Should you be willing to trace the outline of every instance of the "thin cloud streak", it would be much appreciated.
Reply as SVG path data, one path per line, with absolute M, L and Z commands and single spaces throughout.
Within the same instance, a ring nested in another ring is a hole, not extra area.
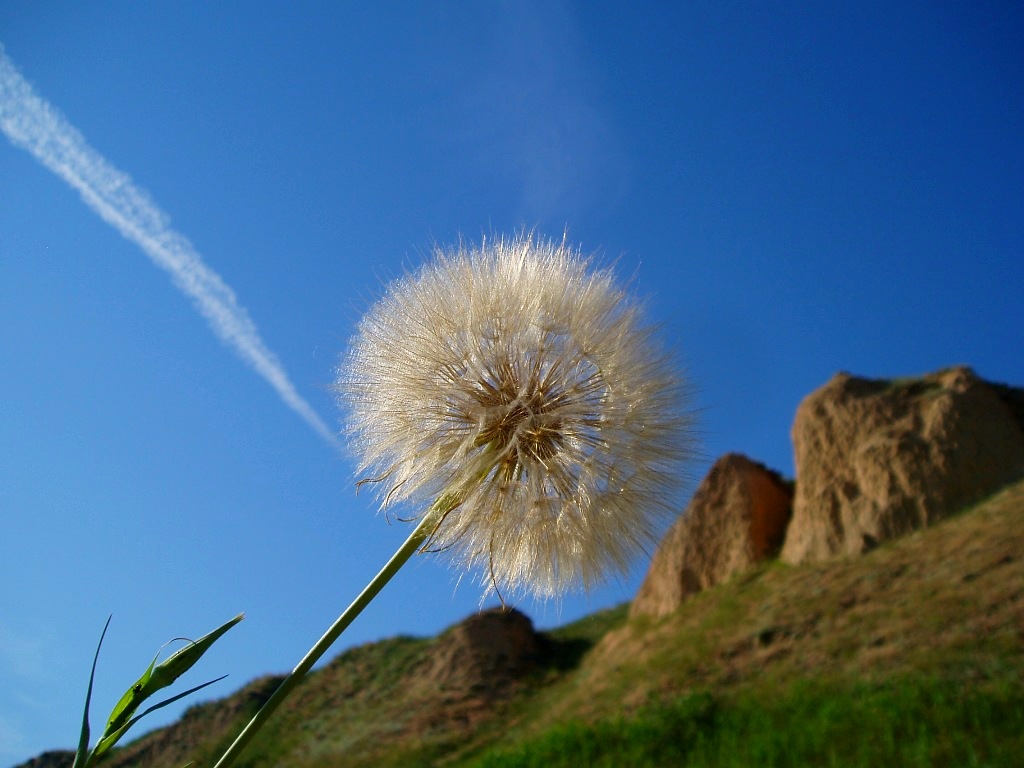
M 79 192 L 85 203 L 126 238 L 139 246 L 155 264 L 170 273 L 174 284 L 189 297 L 216 335 L 273 387 L 284 403 L 310 425 L 316 433 L 333 447 L 341 447 L 337 437 L 298 393 L 277 357 L 266 347 L 254 323 L 229 286 L 204 263 L 200 255 L 186 238 L 169 226 L 169 217 L 155 205 L 144 191 L 134 185 L 128 175 L 115 168 L 87 144 L 83 136 L 53 106 L 37 95 L 20 74 L 0 46 L 0 128 L 14 145 L 25 150 Z

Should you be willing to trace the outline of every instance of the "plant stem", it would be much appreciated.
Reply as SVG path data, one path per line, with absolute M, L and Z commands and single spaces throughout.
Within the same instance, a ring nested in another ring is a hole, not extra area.
M 422 519 L 412 533 L 381 570 L 310 650 L 264 704 L 216 764 L 214 768 L 226 768 L 232 764 L 251 739 L 282 702 L 349 625 L 374 598 L 426 540 L 439 519 L 441 508 L 440 504 L 435 504 Z

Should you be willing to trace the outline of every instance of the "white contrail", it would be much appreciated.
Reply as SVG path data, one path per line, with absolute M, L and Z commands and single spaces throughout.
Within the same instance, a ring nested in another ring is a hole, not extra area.
M 79 192 L 86 204 L 127 239 L 137 244 L 155 264 L 168 272 L 179 289 L 192 299 L 195 307 L 206 319 L 216 335 L 230 347 L 275 389 L 285 404 L 305 420 L 319 436 L 335 447 L 339 446 L 338 439 L 296 390 L 280 362 L 264 343 L 255 325 L 232 291 L 214 271 L 209 268 L 189 241 L 170 227 L 168 218 L 128 176 L 115 168 L 87 144 L 83 136 L 51 105 L 37 95 L 16 69 L 0 47 L 0 128 L 14 145 L 24 149 Z

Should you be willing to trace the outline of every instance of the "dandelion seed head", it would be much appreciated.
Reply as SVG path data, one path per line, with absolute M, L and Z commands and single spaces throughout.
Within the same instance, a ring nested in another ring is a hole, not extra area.
M 336 380 L 340 403 L 348 416 L 348 437 L 360 461 L 359 472 L 376 482 L 382 506 L 403 505 L 422 515 L 440 498 L 451 499 L 428 547 L 451 551 L 459 564 L 478 572 L 484 584 L 501 592 L 556 596 L 572 588 L 590 589 L 612 573 L 625 574 L 634 558 L 652 544 L 666 518 L 678 508 L 680 485 L 693 447 L 681 380 L 644 319 L 639 304 L 618 287 L 610 270 L 594 270 L 589 260 L 568 245 L 526 234 L 436 251 L 431 262 L 394 282 L 361 322 Z

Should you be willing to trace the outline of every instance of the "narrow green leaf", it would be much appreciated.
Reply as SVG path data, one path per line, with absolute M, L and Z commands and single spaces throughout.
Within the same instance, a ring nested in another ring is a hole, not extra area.
M 149 683 L 159 655 L 158 653 L 143 674 L 132 686 L 127 689 L 110 714 L 104 732 L 104 736 L 118 729 L 132 716 L 144 699 L 142 693 Z
M 173 654 L 154 669 L 150 683 L 154 691 L 171 684 L 179 677 L 190 669 L 220 637 L 244 618 L 244 614 L 239 614 L 198 640 L 187 645 Z
M 137 722 L 150 713 L 169 705 L 208 686 L 225 679 L 228 675 L 224 675 L 218 678 L 206 682 L 149 707 L 140 714 L 121 726 L 117 731 L 104 736 L 93 751 L 94 756 L 98 757 L 114 746 L 119 739 Z
M 143 702 L 160 690 L 172 684 L 195 664 L 216 640 L 244 618 L 244 614 L 240 614 L 196 641 L 191 641 L 157 666 L 158 653 L 139 679 L 126 691 L 112 711 L 100 740 L 93 752 L 93 756 L 98 756 L 115 744 L 133 724 L 146 714 L 199 689 L 211 683 L 205 684 L 163 702 L 146 710 L 139 716 L 134 715 Z M 86 768 L 84 764 L 72 768 Z
M 78 748 L 72 768 L 85 768 L 90 761 L 90 757 L 88 753 L 88 747 L 90 735 L 89 720 L 89 713 L 94 680 L 98 658 L 106 632 L 113 616 L 109 615 L 104 627 L 95 653 L 90 675 L 84 709 L 82 726 Z

